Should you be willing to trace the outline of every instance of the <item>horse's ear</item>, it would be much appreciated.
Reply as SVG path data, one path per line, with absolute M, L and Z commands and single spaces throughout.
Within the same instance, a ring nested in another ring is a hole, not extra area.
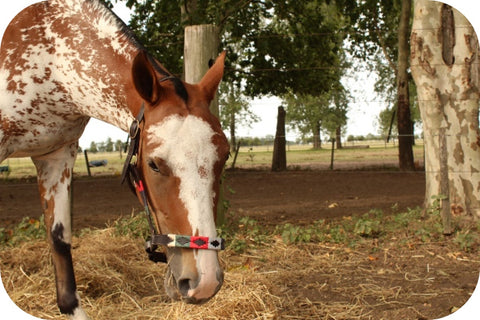
M 132 69 L 132 76 L 135 87 L 137 91 L 141 96 L 145 100 L 151 104 L 153 104 L 158 101 L 159 95 L 159 91 L 156 74 L 154 68 L 148 59 L 148 55 L 145 50 L 141 50 L 134 59 Z
M 199 84 L 203 89 L 207 99 L 210 101 L 214 98 L 216 92 L 219 84 L 223 76 L 224 70 L 224 65 L 226 53 L 224 50 L 217 58 L 215 62 L 203 77 Z

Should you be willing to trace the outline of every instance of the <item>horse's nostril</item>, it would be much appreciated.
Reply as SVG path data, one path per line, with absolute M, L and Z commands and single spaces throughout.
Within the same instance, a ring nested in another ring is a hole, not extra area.
M 187 278 L 188 279 L 180 279 L 178 282 L 178 289 L 183 297 L 187 297 L 188 293 L 188 292 L 191 288 L 191 284 L 190 286 L 191 280 Z

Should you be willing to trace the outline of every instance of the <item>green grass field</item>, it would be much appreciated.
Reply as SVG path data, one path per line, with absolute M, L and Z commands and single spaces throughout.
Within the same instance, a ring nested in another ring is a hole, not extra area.
M 383 163 L 390 165 L 398 159 L 398 147 L 392 143 L 386 144 L 381 141 L 363 141 L 360 145 L 357 141 L 352 149 L 352 143 L 345 144 L 346 148 L 334 151 L 334 165 L 349 163 L 364 163 L 375 162 L 376 164 Z M 322 149 L 318 150 L 314 150 L 311 145 L 287 145 L 287 165 L 291 167 L 301 166 L 330 165 L 331 153 L 330 145 L 324 144 Z M 273 146 L 256 146 L 252 147 L 241 147 L 235 165 L 236 168 L 259 168 L 270 167 L 272 159 Z M 108 164 L 103 167 L 90 168 L 92 176 L 103 175 L 120 175 L 125 158 L 125 154 L 120 155 L 117 151 L 109 153 L 88 153 L 89 161 L 96 160 L 107 160 Z M 34 166 L 30 158 L 14 158 L 3 161 L 0 165 L 4 166 L 8 165 L 11 168 L 9 173 L 0 173 L 0 178 L 12 178 L 16 179 L 23 178 L 28 178 L 36 175 Z M 84 176 L 87 175 L 86 161 L 83 153 L 78 153 L 74 171 L 76 175 Z M 423 141 L 419 140 L 414 147 L 414 158 L 423 163 Z M 227 163 L 227 168 L 230 167 L 234 157 L 233 153 Z

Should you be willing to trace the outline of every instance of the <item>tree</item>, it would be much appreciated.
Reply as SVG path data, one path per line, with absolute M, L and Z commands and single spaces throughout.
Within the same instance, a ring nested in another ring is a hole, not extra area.
M 120 139 L 117 139 L 115 142 L 114 147 L 115 145 L 115 149 L 118 153 L 119 151 L 119 155 L 120 159 L 122 159 L 122 155 L 124 144 Z
M 265 94 L 281 95 L 290 93 L 319 96 L 330 91 L 332 87 L 340 81 L 345 66 L 343 58 L 343 42 L 347 34 L 341 31 L 346 27 L 343 17 L 334 2 L 328 1 L 280 1 L 274 1 L 273 16 L 268 20 L 263 28 L 254 31 L 250 38 L 242 39 L 241 47 L 246 49 L 240 64 L 250 71 L 244 72 L 244 76 L 247 82 L 246 91 L 248 95 L 253 96 Z
M 114 150 L 114 144 L 111 138 L 109 136 L 105 142 L 105 151 L 108 152 L 113 152 Z
M 308 136 L 313 136 L 313 145 L 314 149 L 321 149 L 321 132 L 323 119 L 327 118 L 330 100 L 330 95 L 326 93 L 322 95 L 316 96 L 305 94 L 297 94 L 290 93 L 283 96 L 283 104 L 286 110 L 286 118 L 289 125 L 299 131 L 304 139 Z
M 237 145 L 236 138 L 236 126 L 241 125 L 250 127 L 252 123 L 259 121 L 259 117 L 254 114 L 249 108 L 250 104 L 246 97 L 242 95 L 240 89 L 231 83 L 226 82 L 222 82 L 220 86 L 220 120 L 223 128 L 228 130 L 230 133 L 230 145 L 233 151 Z
M 408 36 L 410 28 L 411 8 L 411 0 L 366 0 L 359 3 L 357 7 L 349 13 L 352 23 L 351 35 L 352 45 L 351 52 L 357 57 L 370 62 L 372 67 L 377 71 L 380 80 L 376 84 L 376 90 L 384 97 L 396 96 L 395 106 L 397 118 L 397 126 L 399 137 L 399 167 L 403 170 L 414 170 L 414 162 L 412 149 L 413 143 L 413 124 L 410 109 L 410 78 L 408 60 L 409 53 Z
M 334 83 L 339 81 L 341 65 L 340 55 L 343 51 L 343 41 L 346 35 L 343 31 L 345 22 L 335 2 L 324 0 L 294 1 L 272 0 L 263 1 L 237 0 L 216 1 L 212 0 L 192 0 L 188 1 L 172 0 L 128 0 L 126 5 L 135 10 L 129 25 L 149 51 L 172 72 L 178 75 L 182 74 L 183 38 L 183 27 L 192 24 L 214 24 L 219 27 L 220 47 L 228 50 L 227 69 L 224 80 L 231 82 L 242 88 L 248 96 L 255 97 L 262 94 L 283 94 L 289 91 L 316 94 L 328 91 Z
M 295 94 L 291 93 L 283 96 L 283 103 L 287 113 L 286 117 L 290 126 L 297 129 L 301 133 L 304 138 L 308 136 L 313 136 L 313 144 L 315 149 L 321 148 L 321 134 L 322 132 L 330 136 L 330 138 L 335 138 L 337 133 L 337 128 L 344 126 L 346 123 L 346 114 L 348 106 L 348 97 L 345 90 L 342 88 L 319 96 L 315 96 L 306 94 Z
M 394 137 L 398 135 L 397 124 L 393 121 L 396 117 L 396 110 L 393 108 L 386 108 L 381 111 L 377 117 L 377 121 L 379 126 L 379 133 L 385 141 L 389 140 L 392 137 Z
M 338 139 L 341 135 L 341 128 L 346 125 L 348 106 L 350 100 L 350 96 L 341 83 L 337 83 L 327 92 L 320 95 L 299 94 L 289 93 L 282 96 L 283 103 L 287 113 L 287 120 L 290 126 L 296 129 L 302 134 L 303 140 L 308 136 L 313 136 L 313 145 L 314 149 L 319 149 L 322 145 L 320 136 L 322 132 L 328 135 L 332 138 Z
M 449 6 L 441 3 L 424 0 L 415 0 L 414 17 L 411 39 L 411 52 L 412 74 L 417 86 L 418 102 L 423 123 L 425 147 L 425 171 L 426 177 L 425 208 L 430 207 L 440 202 L 445 234 L 453 233 L 454 228 L 451 223 L 452 216 L 473 217 L 478 219 L 480 215 L 480 160 L 479 103 L 480 99 L 478 77 L 480 70 L 478 40 L 472 27 L 463 15 Z
M 240 52 L 234 48 L 243 37 L 247 37 L 255 30 L 261 29 L 261 23 L 264 17 L 270 17 L 269 11 L 272 6 L 272 1 L 228 0 L 223 1 L 209 0 L 117 0 L 125 2 L 128 7 L 134 10 L 128 26 L 134 31 L 141 43 L 171 72 L 179 76 L 183 75 L 184 29 L 186 25 L 215 24 L 218 28 L 222 48 L 229 51 L 227 63 L 237 64 Z M 236 75 L 228 72 L 225 76 L 233 80 Z M 225 35 L 234 41 L 227 41 Z M 114 0 L 105 0 L 105 2 L 110 3 Z
M 411 5 L 412 0 L 401 0 L 401 8 L 400 19 L 398 29 L 398 47 L 397 80 L 396 86 L 397 90 L 397 122 L 399 149 L 399 166 L 400 170 L 415 170 L 413 152 L 412 148 L 414 143 L 413 130 L 413 126 L 411 118 L 410 105 L 409 78 L 408 70 L 409 68 L 409 39 L 410 27 Z
M 345 89 L 342 84 L 338 84 L 331 90 L 332 98 L 332 105 L 333 109 L 328 116 L 327 121 L 325 127 L 329 128 L 331 139 L 335 138 L 337 149 L 342 149 L 342 143 L 341 139 L 342 133 L 342 128 L 346 125 L 347 119 L 347 113 L 351 97 Z
M 395 121 L 397 118 L 396 114 L 397 108 L 396 109 L 395 96 L 394 99 L 390 100 L 386 103 L 390 106 L 380 111 L 379 115 L 377 116 L 377 120 L 379 127 L 378 133 L 382 136 L 383 139 L 391 139 L 398 136 L 397 122 Z M 410 115 L 412 122 L 413 127 L 412 132 L 414 135 L 416 127 L 416 124 L 421 124 L 420 112 L 418 108 L 418 104 L 416 98 L 414 99 L 410 99 Z M 409 81 L 409 93 L 414 97 L 416 97 L 416 87 L 414 81 Z
M 90 145 L 90 147 L 88 151 L 94 153 L 98 152 L 97 146 L 95 142 L 92 141 Z

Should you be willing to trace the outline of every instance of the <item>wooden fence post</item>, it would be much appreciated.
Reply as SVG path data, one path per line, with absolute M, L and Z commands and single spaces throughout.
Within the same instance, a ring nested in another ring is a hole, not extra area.
M 90 176 L 91 178 L 91 173 L 89 163 L 88 156 L 88 152 L 86 148 L 84 151 L 84 155 L 86 163 L 87 170 L 89 178 Z
M 210 24 L 203 25 L 194 25 L 185 27 L 184 60 L 184 78 L 187 83 L 198 83 L 205 74 L 209 68 L 210 64 L 214 62 L 218 54 L 219 38 L 219 31 L 217 26 Z M 219 115 L 218 99 L 214 98 L 210 106 L 210 111 L 218 117 Z
M 283 106 L 278 107 L 277 125 L 276 134 L 274 142 L 274 146 L 272 164 L 272 171 L 286 171 L 286 144 L 285 123 L 285 119 L 286 113 Z

